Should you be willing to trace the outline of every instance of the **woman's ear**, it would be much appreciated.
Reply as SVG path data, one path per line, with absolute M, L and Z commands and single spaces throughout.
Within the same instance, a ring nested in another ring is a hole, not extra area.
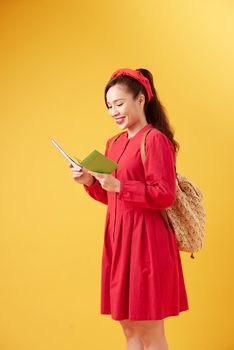
M 143 94 L 141 94 L 138 98 L 138 102 L 140 105 L 144 103 L 145 102 L 145 98 Z

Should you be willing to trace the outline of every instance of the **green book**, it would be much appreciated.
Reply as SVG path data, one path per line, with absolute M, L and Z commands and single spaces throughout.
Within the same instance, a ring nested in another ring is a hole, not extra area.
M 103 173 L 111 173 L 116 169 L 117 169 L 119 165 L 101 153 L 95 149 L 84 159 L 80 162 L 81 165 L 88 169 L 92 171 Z
M 95 149 L 90 153 L 82 160 L 70 156 L 58 145 L 56 141 L 52 139 L 52 142 L 56 147 L 71 164 L 75 167 L 79 169 L 83 167 L 87 168 L 89 170 L 101 173 L 107 173 L 109 174 L 119 167 L 118 163 L 115 162 L 110 159 Z

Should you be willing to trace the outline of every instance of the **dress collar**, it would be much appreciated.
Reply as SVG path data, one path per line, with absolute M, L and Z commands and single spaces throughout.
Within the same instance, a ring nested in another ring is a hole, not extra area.
M 126 131 L 124 132 L 125 136 L 125 137 L 127 140 L 131 140 L 131 139 L 135 138 L 140 135 L 146 130 L 151 128 L 154 126 L 150 123 L 147 124 L 143 127 L 137 131 L 135 135 L 129 138 L 128 135 L 128 131 Z

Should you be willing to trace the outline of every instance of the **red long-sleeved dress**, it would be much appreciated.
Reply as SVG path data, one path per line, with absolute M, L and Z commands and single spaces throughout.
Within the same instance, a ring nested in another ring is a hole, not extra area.
M 167 229 L 158 209 L 171 206 L 175 200 L 176 192 L 175 154 L 172 142 L 160 131 L 149 124 L 145 124 L 133 137 L 129 138 L 127 131 L 123 132 L 113 144 L 109 154 L 107 152 L 110 140 L 107 141 L 105 153 L 108 157 L 119 164 L 119 168 L 112 173 L 120 182 L 120 192 L 112 192 L 104 190 L 97 179 L 92 186 L 83 185 L 88 194 L 93 198 L 107 205 L 104 235 L 102 263 L 101 290 L 101 314 L 110 314 L 113 320 L 157 320 L 170 316 L 174 316 L 189 308 L 182 269 L 180 254 L 178 250 L 172 226 Z M 145 145 L 146 157 L 143 167 L 140 151 L 140 145 L 143 132 L 149 128 L 153 128 L 147 136 Z

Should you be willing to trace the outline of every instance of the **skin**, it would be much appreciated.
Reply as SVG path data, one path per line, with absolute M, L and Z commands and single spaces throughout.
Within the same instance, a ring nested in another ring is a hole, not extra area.
M 108 108 L 108 113 L 115 123 L 119 117 L 125 117 L 122 123 L 116 125 L 122 130 L 127 128 L 128 138 L 132 137 L 143 127 L 147 124 L 144 108 L 145 98 L 143 94 L 139 94 L 135 100 L 130 92 L 129 93 L 124 85 L 116 84 L 109 89 L 106 96 Z M 127 350 L 168 350 L 168 347 L 164 331 L 164 320 L 146 320 L 132 321 L 127 319 L 119 321 L 124 333 L 126 340 Z M 119 192 L 121 184 L 119 180 L 110 174 L 102 174 L 88 170 L 84 168 L 79 171 L 74 168 L 70 165 L 73 177 L 76 182 L 89 186 L 93 184 L 95 177 L 97 181 L 99 181 L 103 189 L 110 191 Z

